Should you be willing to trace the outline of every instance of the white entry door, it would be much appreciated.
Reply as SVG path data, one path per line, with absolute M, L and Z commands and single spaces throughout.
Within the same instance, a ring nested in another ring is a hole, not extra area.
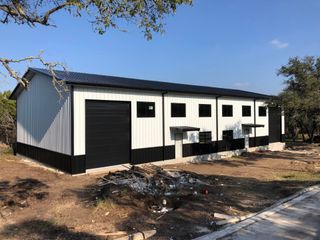
M 183 133 L 176 133 L 175 136 L 175 158 L 182 158 L 183 156 Z

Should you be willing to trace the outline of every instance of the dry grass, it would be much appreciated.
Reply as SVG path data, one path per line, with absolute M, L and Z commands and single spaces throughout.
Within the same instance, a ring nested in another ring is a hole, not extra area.
M 305 172 L 301 172 L 293 171 L 291 172 L 282 172 L 282 173 L 277 175 L 276 177 L 280 180 L 284 180 L 289 181 L 287 180 L 294 181 L 320 181 L 320 175 L 319 173 Z

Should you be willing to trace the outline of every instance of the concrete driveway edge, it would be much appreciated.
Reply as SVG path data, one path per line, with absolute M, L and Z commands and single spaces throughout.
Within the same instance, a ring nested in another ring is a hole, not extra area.
M 281 210 L 289 207 L 299 202 L 320 192 L 320 185 L 315 185 L 304 189 L 292 195 L 277 202 L 271 206 L 235 224 L 225 226 L 222 230 L 216 231 L 203 236 L 199 237 L 193 240 L 213 240 L 228 236 L 229 235 L 256 222 Z

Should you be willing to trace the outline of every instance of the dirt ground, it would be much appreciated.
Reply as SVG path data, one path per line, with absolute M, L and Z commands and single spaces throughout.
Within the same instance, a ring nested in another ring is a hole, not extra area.
M 106 239 L 105 234 L 109 232 L 124 231 L 131 233 L 141 231 L 156 229 L 157 233 L 151 239 L 191 239 L 216 229 L 213 213 L 220 213 L 239 216 L 259 211 L 269 206 L 276 201 L 294 193 L 303 188 L 320 182 L 320 147 L 316 145 L 304 145 L 296 146 L 282 152 L 263 152 L 246 154 L 240 157 L 209 162 L 171 165 L 164 168 L 183 172 L 208 184 L 197 190 L 197 194 L 181 200 L 175 209 L 163 215 L 155 214 L 146 207 L 143 199 L 133 197 L 124 191 L 119 194 L 111 195 L 103 199 L 95 198 L 94 192 L 99 178 L 106 174 L 71 176 L 52 171 L 27 163 L 20 158 L 13 156 L 6 146 L 0 144 L 0 239 L 57 239 L 61 240 L 80 239 Z

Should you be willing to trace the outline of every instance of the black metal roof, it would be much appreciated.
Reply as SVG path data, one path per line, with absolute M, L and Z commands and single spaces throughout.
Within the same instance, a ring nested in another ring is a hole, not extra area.
M 231 89 L 211 87 L 165 82 L 144 80 L 112 76 L 92 74 L 86 73 L 75 72 L 55 71 L 58 79 L 63 80 L 68 84 L 81 85 L 86 85 L 106 87 L 125 88 L 130 89 L 149 90 L 153 91 L 170 92 L 185 93 L 200 94 L 220 96 L 229 96 L 260 99 L 266 99 L 271 97 L 268 95 L 262 94 L 246 91 Z M 40 73 L 50 76 L 52 75 L 47 69 L 35 68 L 29 68 L 27 73 L 29 72 Z M 20 91 L 16 91 L 18 86 L 17 86 L 11 96 L 15 100 Z

